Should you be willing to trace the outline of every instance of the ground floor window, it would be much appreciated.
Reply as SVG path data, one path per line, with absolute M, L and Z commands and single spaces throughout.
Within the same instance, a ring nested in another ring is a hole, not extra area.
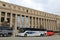
M 27 15 L 26 18 L 26 27 L 29 27 L 29 20 Z
M 4 22 L 4 17 L 1 17 L 1 22 Z

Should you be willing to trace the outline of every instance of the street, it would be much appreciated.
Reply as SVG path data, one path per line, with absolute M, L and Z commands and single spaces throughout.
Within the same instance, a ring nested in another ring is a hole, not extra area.
M 0 37 L 0 40 L 60 40 L 60 35 L 54 35 L 54 36 L 42 37 Z

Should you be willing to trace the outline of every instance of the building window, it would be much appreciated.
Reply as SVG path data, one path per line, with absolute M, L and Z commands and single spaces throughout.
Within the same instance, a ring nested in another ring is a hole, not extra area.
M 30 17 L 30 28 L 32 24 L 32 17 Z
M 12 16 L 12 25 L 14 28 L 15 22 L 15 15 L 17 15 L 13 13 Z
M 6 22 L 10 23 L 10 18 L 7 18 L 8 21 Z
M 3 6 L 6 6 L 4 3 Z
M 36 21 L 38 27 L 38 18 L 36 18 Z
M 24 22 L 24 15 L 22 15 L 22 26 L 23 28 L 25 23 Z
M 33 17 L 33 24 L 35 27 L 35 17 Z
M 1 15 L 4 16 L 5 16 L 5 12 L 1 12 Z
M 28 12 L 28 10 L 25 11 Z
M 7 16 L 10 17 L 10 13 L 7 13 Z
M 21 27 L 20 22 L 20 15 L 17 15 L 17 28 L 20 28 Z
M 29 27 L 29 20 L 27 15 L 26 18 L 26 27 Z
M 1 17 L 1 22 L 4 22 L 4 17 Z
M 13 14 L 13 17 L 15 17 L 15 14 Z

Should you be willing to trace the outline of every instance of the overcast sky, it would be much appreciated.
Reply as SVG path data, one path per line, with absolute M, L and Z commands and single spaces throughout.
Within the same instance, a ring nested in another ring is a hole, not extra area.
M 23 6 L 34 9 L 42 11 L 47 12 L 54 14 L 60 15 L 60 0 L 0 0 L 3 1 L 15 4 L 22 6 Z

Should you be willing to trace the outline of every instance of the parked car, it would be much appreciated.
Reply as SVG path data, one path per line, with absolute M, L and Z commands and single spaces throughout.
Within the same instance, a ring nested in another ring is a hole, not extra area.
M 54 35 L 54 31 L 50 30 L 47 30 L 46 36 L 50 36 Z

